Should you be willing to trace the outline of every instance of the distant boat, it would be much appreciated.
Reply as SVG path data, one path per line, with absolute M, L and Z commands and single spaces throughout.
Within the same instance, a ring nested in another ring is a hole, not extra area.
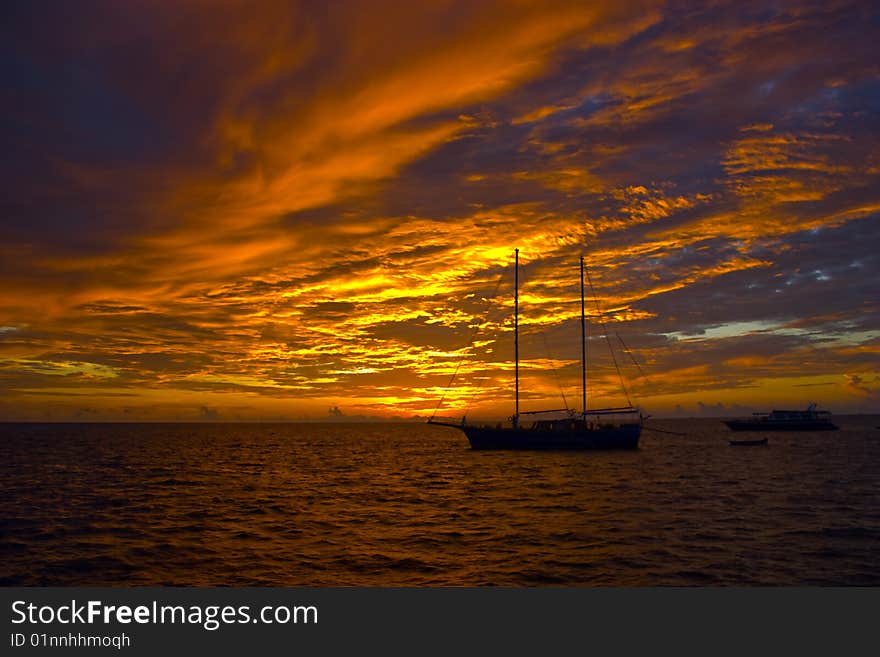
M 643 417 L 638 409 L 632 406 L 587 410 L 586 387 L 586 360 L 584 282 L 584 258 L 580 257 L 582 395 L 582 412 L 566 409 L 546 411 L 519 412 L 519 370 L 518 255 L 519 249 L 514 250 L 514 346 L 515 372 L 514 413 L 510 420 L 510 426 L 483 426 L 468 424 L 464 419 L 459 423 L 442 420 L 429 419 L 429 424 L 455 427 L 463 431 L 473 449 L 544 450 L 570 450 L 637 449 L 643 423 Z M 524 426 L 521 415 L 536 415 L 565 412 L 564 418 L 538 419 Z
M 768 441 L 767 437 L 762 439 L 748 440 L 728 440 L 730 446 L 763 446 L 768 445 Z
M 815 403 L 810 403 L 806 410 L 774 410 L 769 413 L 753 413 L 753 418 L 725 420 L 724 422 L 732 431 L 813 431 L 838 430 L 837 426 L 828 419 L 830 412 L 817 410 Z

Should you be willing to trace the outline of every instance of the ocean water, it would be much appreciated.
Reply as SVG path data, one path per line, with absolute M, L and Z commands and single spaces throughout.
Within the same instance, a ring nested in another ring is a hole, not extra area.
M 4 585 L 194 585 L 271 586 L 332 585 L 638 585 L 880 585 L 880 417 L 838 417 L 838 432 L 771 434 L 768 447 L 729 447 L 730 432 L 717 420 L 651 420 L 652 426 L 686 435 L 644 431 L 640 449 L 632 452 L 486 452 L 469 450 L 465 437 L 455 429 L 415 424 L 0 424 L 2 543 L 0 582 Z

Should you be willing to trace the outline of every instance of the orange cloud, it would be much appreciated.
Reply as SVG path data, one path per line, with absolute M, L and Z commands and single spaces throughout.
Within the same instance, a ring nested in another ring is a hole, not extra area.
M 651 3 L 559 3 L 342 3 L 314 12 L 305 4 L 224 2 L 111 8 L 100 24 L 85 15 L 35 59 L 34 68 L 60 54 L 90 72 L 59 122 L 43 105 L 28 114 L 48 137 L 29 136 L 38 161 L 20 155 L 23 174 L 10 185 L 10 237 L 1 247 L 4 287 L 0 299 L 0 387 L 37 414 L 47 397 L 71 414 L 84 391 L 117 414 L 136 397 L 160 415 L 235 407 L 240 415 L 281 414 L 286 403 L 311 414 L 343 400 L 372 412 L 425 412 L 457 369 L 462 380 L 448 399 L 500 412 L 511 381 L 511 250 L 520 247 L 524 370 L 535 405 L 557 394 L 552 370 L 577 381 L 578 256 L 586 252 L 598 302 L 587 314 L 624 331 L 633 327 L 653 363 L 666 369 L 663 383 L 642 383 L 642 391 L 658 398 L 709 389 L 736 396 L 761 376 L 797 380 L 797 356 L 822 354 L 834 363 L 826 375 L 861 372 L 854 364 L 874 357 L 872 311 L 854 298 L 824 319 L 760 301 L 809 281 L 846 290 L 875 271 L 871 254 L 848 248 L 829 263 L 809 231 L 829 231 L 862 247 L 864 226 L 880 209 L 870 118 L 863 107 L 874 64 L 856 50 L 844 56 L 833 41 L 815 41 L 815 56 L 805 44 L 826 19 L 813 7 L 782 8 L 766 20 L 722 2 L 713 18 Z M 692 363 L 668 335 L 760 319 L 772 314 L 787 358 L 747 345 L 729 347 L 716 335 L 699 342 L 704 364 Z M 593 378 L 596 393 L 614 394 L 615 376 L 599 367 Z M 51 129 L 54 122 L 93 138 L 70 146 Z M 731 311 L 730 299 L 749 299 L 754 317 L 715 317 Z M 791 267 L 791 257 L 808 251 L 817 264 Z M 542 354 L 538 336 L 546 332 L 558 354 Z M 855 313 L 867 317 L 859 326 L 840 324 Z M 813 332 L 826 335 L 822 353 Z M 142 36 L 130 29 L 141 17 Z

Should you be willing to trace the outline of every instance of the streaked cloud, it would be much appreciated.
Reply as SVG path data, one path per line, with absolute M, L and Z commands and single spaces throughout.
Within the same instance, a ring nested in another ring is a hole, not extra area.
M 36 8 L 17 7 L 4 28 L 7 121 L 0 302 L 0 417 L 80 417 L 154 419 L 304 418 L 340 408 L 349 416 L 429 414 L 442 396 L 448 410 L 506 414 L 512 373 L 510 279 L 513 247 L 521 248 L 523 376 L 529 404 L 558 406 L 560 387 L 574 391 L 578 378 L 578 256 L 586 253 L 597 303 L 591 304 L 591 395 L 620 395 L 598 320 L 640 360 L 646 377 L 624 356 L 632 391 L 652 411 L 807 400 L 812 386 L 834 410 L 877 410 L 878 264 L 880 69 L 875 62 L 877 11 L 864 3 L 703 3 L 687 7 L 662 3 L 337 3 L 227 2 L 212 5 L 83 3 L 38 16 Z

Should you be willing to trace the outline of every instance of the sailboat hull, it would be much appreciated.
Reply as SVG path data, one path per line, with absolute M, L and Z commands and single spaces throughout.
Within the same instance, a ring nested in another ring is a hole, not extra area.
M 641 431 L 640 424 L 631 424 L 584 430 L 555 431 L 543 431 L 535 429 L 523 429 L 476 427 L 465 426 L 460 428 L 465 434 L 472 449 L 537 450 L 596 450 L 637 449 Z

